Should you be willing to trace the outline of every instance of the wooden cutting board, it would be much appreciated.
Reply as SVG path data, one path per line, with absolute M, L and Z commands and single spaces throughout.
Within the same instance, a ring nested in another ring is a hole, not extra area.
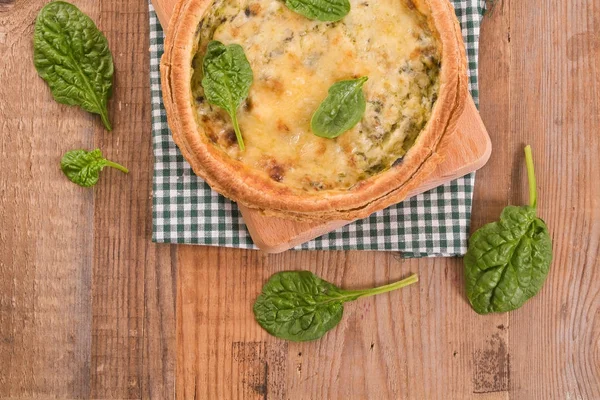
M 452 141 L 447 147 L 445 160 L 419 188 L 410 193 L 407 198 L 424 192 L 445 183 L 463 176 L 480 168 L 487 162 L 491 154 L 491 141 L 473 101 L 469 96 L 468 102 L 458 124 L 457 130 L 452 136 Z M 263 251 L 269 253 L 279 253 L 332 231 L 354 221 L 313 222 L 299 222 L 273 217 L 268 217 L 241 205 L 239 207 L 254 243 Z M 162 26 L 166 29 L 170 17 L 177 0 L 151 0 Z

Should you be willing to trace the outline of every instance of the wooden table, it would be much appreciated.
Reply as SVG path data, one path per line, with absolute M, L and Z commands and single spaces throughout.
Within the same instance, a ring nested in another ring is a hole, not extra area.
M 540 213 L 552 231 L 555 259 L 544 289 L 522 309 L 506 314 L 479 316 L 466 304 L 461 259 L 401 260 L 398 254 L 379 252 L 291 252 L 270 256 L 253 251 L 193 246 L 158 245 L 151 242 L 151 142 L 147 3 L 143 0 L 77 0 L 77 4 L 95 20 L 108 37 L 115 58 L 116 82 L 110 109 L 115 131 L 106 133 L 98 119 L 78 109 L 56 104 L 32 66 L 33 21 L 44 0 L 0 0 L 0 398 L 173 398 L 223 399 L 227 398 L 354 399 L 600 399 L 600 0 L 499 0 L 484 22 L 480 47 L 481 73 L 481 112 L 495 147 L 489 164 L 477 175 L 472 226 L 476 228 L 497 218 L 504 205 L 525 203 L 527 194 L 522 148 L 526 142 L 533 146 L 538 174 Z M 421 282 L 405 290 L 348 305 L 342 323 L 322 340 L 303 344 L 286 343 L 267 336 L 253 320 L 251 306 L 264 281 L 275 271 L 306 268 L 341 286 L 353 288 L 382 284 L 417 271 Z M 131 168 L 129 176 L 107 169 L 95 189 L 83 189 L 67 182 L 58 168 L 60 157 L 66 150 L 99 147 L 109 157 Z

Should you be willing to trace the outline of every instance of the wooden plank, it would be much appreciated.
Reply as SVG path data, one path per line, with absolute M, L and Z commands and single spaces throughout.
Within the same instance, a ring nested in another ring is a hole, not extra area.
M 32 50 L 33 20 L 43 1 L 20 2 L 2 1 L 0 7 L 0 135 L 0 333 L 0 398 L 24 397 L 35 398 L 55 396 L 61 398 L 85 398 L 90 394 L 91 282 L 93 235 L 93 192 L 68 183 L 58 167 L 62 154 L 71 148 L 93 146 L 93 133 L 100 131 L 100 121 L 78 110 L 55 103 L 49 91 L 33 67 Z M 90 1 L 82 7 L 93 16 L 100 14 L 98 4 Z
M 109 170 L 95 190 L 94 209 L 94 266 L 92 322 L 91 398 L 170 398 L 174 392 L 174 356 L 175 344 L 174 321 L 174 302 L 175 262 L 170 245 L 156 245 L 151 242 L 151 201 L 152 161 L 150 112 L 148 15 L 146 2 L 125 2 L 118 0 L 102 1 L 102 12 L 98 21 L 111 46 L 116 68 L 115 90 L 110 108 L 114 129 L 111 133 L 103 130 L 95 134 L 95 145 L 115 160 L 129 167 L 131 173 L 127 176 Z
M 536 3 L 511 1 L 510 9 L 512 54 L 510 79 L 512 88 L 510 106 L 512 141 L 516 150 L 520 143 L 531 142 L 538 171 L 539 213 L 548 223 L 555 246 L 552 270 L 543 291 L 526 307 L 509 315 L 511 353 L 520 355 L 511 360 L 512 375 L 511 397 L 518 399 L 547 398 L 599 399 L 600 394 L 600 190 L 597 182 L 600 175 L 600 140 L 598 134 L 600 120 L 600 0 L 545 0 Z M 527 180 L 522 166 L 513 174 L 513 182 L 519 183 Z M 526 197 L 524 186 L 518 184 L 513 201 Z M 515 23 L 526 15 L 528 23 Z
M 505 1 L 496 4 L 492 12 L 486 16 L 482 25 L 479 62 L 480 76 L 480 114 L 485 122 L 493 144 L 493 153 L 486 167 L 477 172 L 472 219 L 472 231 L 487 223 L 497 219 L 503 208 L 511 202 L 511 192 L 512 182 L 510 161 L 514 158 L 519 162 L 515 167 L 521 167 L 523 163 L 522 153 L 514 154 L 515 149 L 506 138 L 510 137 L 509 95 L 511 88 L 509 78 L 510 54 L 511 49 L 509 40 L 510 24 L 508 11 L 510 3 Z M 475 318 L 469 330 L 471 336 L 469 353 L 472 365 L 472 391 L 474 397 L 498 396 L 496 398 L 509 398 L 510 378 L 510 344 L 508 330 L 508 316 L 503 314 Z
M 174 395 L 175 344 L 174 327 L 175 260 L 172 246 L 151 244 L 151 151 L 147 4 L 142 2 L 80 0 L 76 5 L 93 18 L 108 37 L 116 67 L 115 92 L 109 108 L 115 131 L 105 132 L 98 118 L 77 108 L 57 104 L 33 67 L 31 45 L 34 18 L 46 1 L 25 2 L 0 1 L 0 133 L 2 172 L 0 179 L 0 398 L 168 398 Z M 107 168 L 95 189 L 83 189 L 67 181 L 58 168 L 61 155 L 68 149 L 100 147 L 105 155 L 128 166 L 131 172 L 128 176 Z

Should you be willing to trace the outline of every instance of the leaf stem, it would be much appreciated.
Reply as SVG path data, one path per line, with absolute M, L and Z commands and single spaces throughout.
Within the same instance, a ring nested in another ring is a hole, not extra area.
M 531 146 L 527 145 L 524 150 L 525 152 L 529 189 L 529 201 L 531 207 L 536 208 L 537 206 L 537 196 L 536 181 L 533 160 Z
M 106 161 L 106 166 L 107 166 L 118 169 L 119 170 L 127 174 L 129 171 L 127 168 L 115 162 L 114 162 L 107 160 Z
M 243 139 L 237 118 L 236 111 L 234 111 L 231 115 L 232 120 L 237 140 L 239 146 L 241 151 L 245 151 L 245 147 Z
M 352 295 L 358 295 L 358 297 L 367 297 L 376 295 L 392 291 L 418 282 L 418 274 L 414 274 L 403 280 L 382 286 L 375 288 L 363 290 L 347 291 L 343 292 Z
M 103 123 L 105 127 L 108 131 L 112 131 L 112 127 L 107 114 L 107 110 L 103 109 L 101 109 L 100 115 Z

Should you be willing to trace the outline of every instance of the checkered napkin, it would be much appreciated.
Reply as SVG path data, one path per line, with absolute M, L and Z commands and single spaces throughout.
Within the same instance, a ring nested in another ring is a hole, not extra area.
M 160 85 L 159 62 L 162 55 L 164 34 L 153 8 L 150 3 L 150 75 L 151 83 L 153 144 L 155 160 L 153 186 L 153 241 L 158 242 L 196 244 L 247 248 L 255 248 L 236 204 L 213 191 L 203 180 L 196 176 L 177 148 L 171 137 L 162 100 Z M 405 257 L 442 256 L 462 255 L 466 252 L 467 238 L 469 230 L 474 179 L 474 173 L 412 198 L 304 244 L 296 249 L 352 250 L 372 250 L 401 251 Z M 478 100 L 477 73 L 479 28 L 486 0 L 452 0 L 460 23 L 467 50 L 471 92 L 477 105 Z

